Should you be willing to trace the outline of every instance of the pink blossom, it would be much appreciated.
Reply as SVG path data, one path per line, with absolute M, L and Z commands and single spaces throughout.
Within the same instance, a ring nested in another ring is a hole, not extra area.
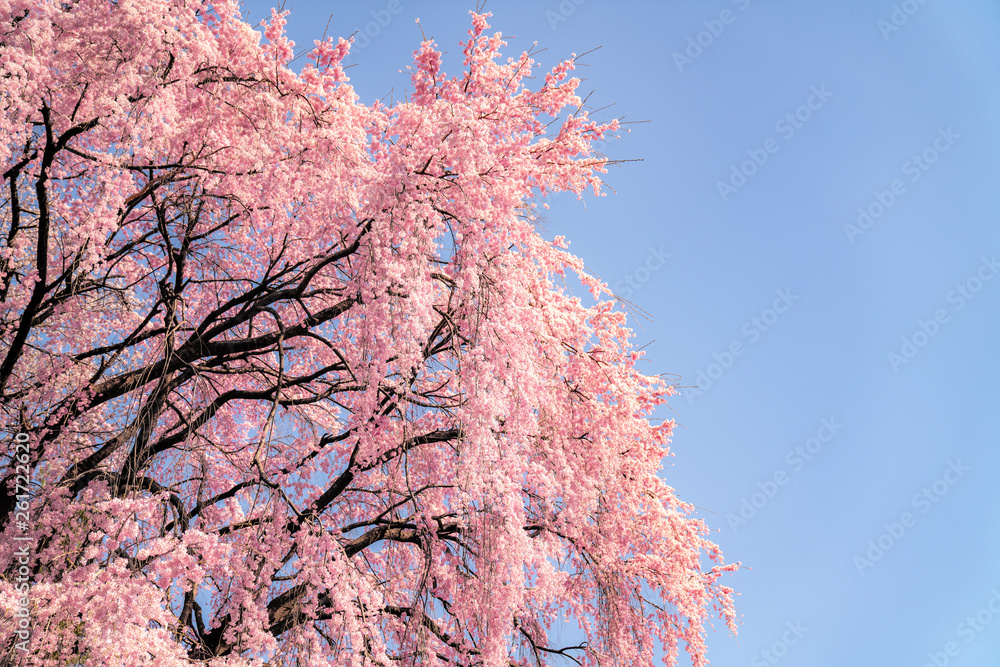
M 341 67 L 349 42 L 318 41 L 300 75 L 289 68 L 294 44 L 284 35 L 285 15 L 274 11 L 261 36 L 240 20 L 233 0 L 77 0 L 73 3 L 5 1 L 0 86 L 5 192 L 0 269 L 0 428 L 8 441 L 0 506 L 0 639 L 14 647 L 19 535 L 30 537 L 32 637 L 24 665 L 155 665 L 552 664 L 560 649 L 586 665 L 652 665 L 657 649 L 673 665 L 683 644 L 695 665 L 707 664 L 704 636 L 714 616 L 736 633 L 732 591 L 720 577 L 737 569 L 707 537 L 708 528 L 659 476 L 674 423 L 652 424 L 651 416 L 674 392 L 660 377 L 640 374 L 625 314 L 561 236 L 548 243 L 535 230 L 536 193 L 600 194 L 606 163 L 592 145 L 619 128 L 582 112 L 572 57 L 536 80 L 528 53 L 501 62 L 502 35 L 489 33 L 488 15 L 473 13 L 461 76 L 447 76 L 437 46 L 427 40 L 414 53 L 411 96 L 392 106 L 360 104 Z M 28 436 L 30 527 L 14 521 L 18 433 Z M 588 643 L 566 648 L 551 628 L 567 621 L 580 627 Z M 589 289 L 588 306 L 563 285 L 568 272 Z

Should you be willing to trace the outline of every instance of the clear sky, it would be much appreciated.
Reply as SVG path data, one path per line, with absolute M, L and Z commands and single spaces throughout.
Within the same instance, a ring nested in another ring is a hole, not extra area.
M 728 556 L 747 567 L 725 582 L 738 590 L 743 622 L 736 640 L 720 625 L 708 640 L 712 664 L 727 665 L 997 665 L 1000 660 L 1000 384 L 1000 224 L 1000 3 L 986 0 L 846 0 L 841 2 L 736 0 L 645 2 L 586 0 L 499 1 L 487 3 L 493 27 L 510 37 L 510 56 L 539 43 L 541 65 L 600 46 L 579 70 L 594 109 L 614 104 L 596 115 L 643 122 L 605 148 L 611 158 L 643 160 L 615 167 L 606 178 L 615 192 L 601 199 L 556 196 L 545 218 L 546 235 L 564 234 L 589 267 L 652 318 L 636 320 L 637 345 L 647 345 L 648 373 L 674 373 L 687 388 L 659 415 L 679 422 L 664 476 L 681 498 L 697 505 Z M 349 76 L 364 102 L 403 94 L 409 83 L 405 70 L 423 32 L 447 52 L 446 66 L 457 75 L 472 2 L 405 0 L 288 0 L 289 32 L 301 47 L 328 33 L 345 37 L 359 30 Z M 263 17 L 271 2 L 254 0 L 246 5 L 251 21 Z

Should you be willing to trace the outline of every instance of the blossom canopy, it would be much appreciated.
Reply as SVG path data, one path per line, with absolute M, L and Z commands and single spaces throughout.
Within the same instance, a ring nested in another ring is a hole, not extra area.
M 0 633 L 6 658 L 32 665 L 444 665 L 674 665 L 683 646 L 695 665 L 706 664 L 705 628 L 716 615 L 735 633 L 734 593 L 718 579 L 738 566 L 724 563 L 705 526 L 658 475 L 674 422 L 653 423 L 652 414 L 674 391 L 661 377 L 640 374 L 625 316 L 605 284 L 589 275 L 561 238 L 548 242 L 536 231 L 536 203 L 549 192 L 599 193 L 606 161 L 591 145 L 619 128 L 587 115 L 570 58 L 535 80 L 532 54 L 501 60 L 502 36 L 488 33 L 488 15 L 473 13 L 460 77 L 445 76 L 437 46 L 425 40 L 413 55 L 411 94 L 397 105 L 361 104 L 342 68 L 348 41 L 318 41 L 298 73 L 280 12 L 254 31 L 231 0 L 0 0 L 0 160 L 4 179 L 0 259 L 0 426 L 4 441 L 0 512 Z M 587 306 L 564 285 L 569 274 L 590 290 Z M 564 641 L 569 626 L 585 639 Z

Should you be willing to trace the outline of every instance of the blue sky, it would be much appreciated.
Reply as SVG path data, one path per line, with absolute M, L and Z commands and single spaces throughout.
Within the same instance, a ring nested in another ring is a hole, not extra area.
M 510 37 L 510 56 L 539 43 L 542 66 L 601 45 L 578 71 L 593 108 L 615 104 L 597 115 L 639 122 L 605 149 L 612 159 L 642 159 L 613 168 L 606 179 L 615 192 L 601 199 L 557 195 L 545 217 L 545 234 L 565 234 L 590 268 L 652 317 L 636 321 L 637 345 L 647 345 L 648 373 L 674 373 L 687 388 L 660 416 L 677 418 L 673 452 L 663 474 L 681 498 L 696 504 L 728 556 L 748 567 L 726 582 L 738 589 L 742 624 L 736 640 L 721 625 L 709 638 L 709 656 L 714 665 L 995 665 L 1000 657 L 1000 612 L 1000 570 L 1000 499 L 998 495 L 1000 243 L 1000 4 L 983 0 L 798 2 L 601 2 L 597 0 L 489 2 L 493 27 Z M 344 36 L 361 30 L 349 74 L 364 102 L 403 94 L 409 82 L 404 70 L 422 36 L 413 19 L 448 52 L 445 65 L 456 74 L 472 2 L 288 0 L 290 34 L 302 46 L 328 32 Z M 246 5 L 252 21 L 264 16 L 270 3 L 256 0 Z

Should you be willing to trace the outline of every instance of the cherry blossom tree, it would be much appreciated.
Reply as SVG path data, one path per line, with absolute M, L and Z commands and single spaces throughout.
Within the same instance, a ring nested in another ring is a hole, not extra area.
M 427 40 L 415 53 L 409 98 L 392 106 L 360 104 L 341 67 L 349 42 L 319 41 L 297 74 L 279 12 L 261 25 L 263 36 L 241 20 L 234 0 L 0 0 L 0 157 L 4 187 L 0 257 L 0 464 L 0 636 L 5 664 L 56 665 L 638 665 L 676 662 L 683 646 L 696 666 L 706 663 L 704 637 L 714 617 L 736 632 L 731 590 L 718 580 L 737 565 L 725 564 L 706 527 L 658 476 L 673 424 L 651 418 L 674 391 L 661 377 L 640 374 L 625 315 L 609 291 L 559 239 L 548 243 L 535 230 L 536 205 L 548 192 L 599 193 L 606 161 L 591 146 L 619 126 L 589 118 L 578 95 L 573 58 L 555 65 L 531 90 L 532 54 L 501 61 L 502 37 L 488 33 L 487 15 L 473 13 L 461 76 L 445 77 L 438 48 Z M 569 274 L 590 291 L 585 304 L 565 283 Z

